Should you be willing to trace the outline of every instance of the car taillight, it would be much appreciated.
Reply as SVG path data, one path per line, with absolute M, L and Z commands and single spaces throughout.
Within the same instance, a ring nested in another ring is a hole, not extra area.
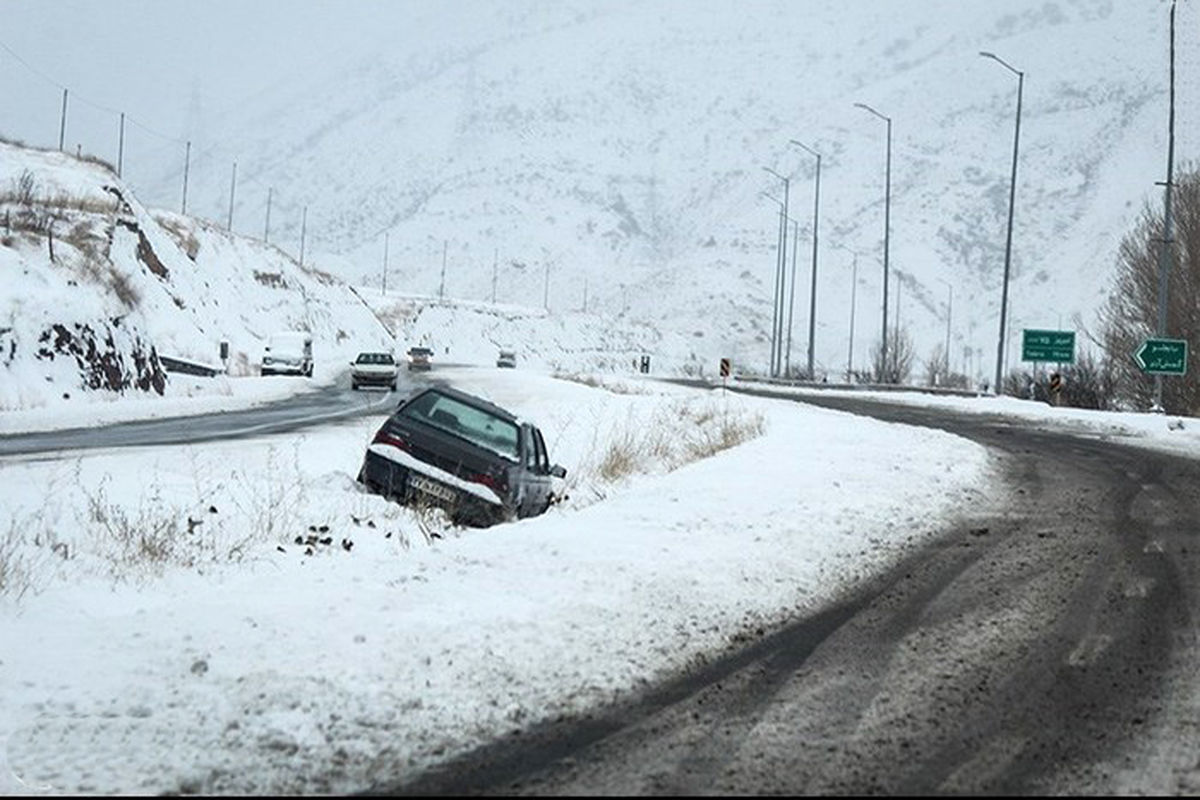
M 481 484 L 490 488 L 498 494 L 503 494 L 506 487 L 503 480 L 487 473 L 476 473 L 467 477 L 469 481 Z
M 372 441 L 372 444 L 385 444 L 396 447 L 403 450 L 411 450 L 407 441 L 401 437 L 389 431 L 385 428 L 381 428 L 376 434 Z

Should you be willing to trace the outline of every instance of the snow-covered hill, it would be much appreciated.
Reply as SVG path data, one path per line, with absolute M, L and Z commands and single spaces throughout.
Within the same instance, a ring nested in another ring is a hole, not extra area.
M 1022 327 L 1086 326 L 1106 292 L 1117 240 L 1165 175 L 1167 87 L 1167 3 L 1060 0 L 817 0 L 737 3 L 592 0 L 547 3 L 461 2 L 377 9 L 380 35 L 328 66 L 324 82 L 284 83 L 215 125 L 192 170 L 196 213 L 224 220 L 229 196 L 229 163 L 240 164 L 235 218 L 247 229 L 262 230 L 268 192 L 273 194 L 272 239 L 296 243 L 305 207 L 309 241 L 338 275 L 380 286 L 386 245 L 391 285 L 409 292 L 488 300 L 496 266 L 502 303 L 546 296 L 551 310 L 579 308 L 587 291 L 592 308 L 619 311 L 704 342 L 736 362 L 765 364 L 775 261 L 776 205 L 759 193 L 783 190 L 763 166 L 791 176 L 791 212 L 800 225 L 792 362 L 807 349 L 814 158 L 788 142 L 796 138 L 823 153 L 816 349 L 817 364 L 839 373 L 847 364 L 852 264 L 859 262 L 854 363 L 861 367 L 880 330 L 886 125 L 853 104 L 863 102 L 893 119 L 890 250 L 892 319 L 911 329 L 921 358 L 945 337 L 950 291 L 953 364 L 984 378 L 994 369 L 1017 87 L 1016 76 L 978 53 L 991 50 L 1025 73 L 1011 300 L 1013 341 Z M 1200 73 L 1193 46 L 1200 13 L 1184 4 L 1180 24 L 1178 154 L 1183 161 L 1200 151 L 1193 101 Z M 178 165 L 153 188 L 162 197 L 178 197 Z
M 102 163 L 0 143 L 0 209 L 6 228 L 0 243 L 0 412 L 79 408 L 81 401 L 136 396 L 248 395 L 241 386 L 235 393 L 227 382 L 256 376 L 266 337 L 278 330 L 305 330 L 313 333 L 317 383 L 340 374 L 357 351 L 367 349 L 406 350 L 411 344 L 429 344 L 447 362 L 491 364 L 500 348 L 515 348 L 523 365 L 548 370 L 632 371 L 634 360 L 653 353 L 656 373 L 715 371 L 716 362 L 686 336 L 660 333 L 656 328 L 615 315 L 588 312 L 550 313 L 537 305 L 497 304 L 361 290 L 258 240 L 240 236 L 193 217 L 149 209 Z M 163 371 L 163 356 L 225 368 L 226 375 L 199 381 Z M 227 364 L 220 360 L 221 342 L 230 344 Z

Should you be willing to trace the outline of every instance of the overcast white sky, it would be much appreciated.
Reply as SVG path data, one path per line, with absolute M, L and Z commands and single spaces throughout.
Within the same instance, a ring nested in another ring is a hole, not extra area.
M 353 54 L 357 44 L 397 33 L 407 15 L 418 12 L 421 4 L 402 0 L 256 0 L 252 4 L 237 0 L 102 0 L 0 0 L 0 76 L 0 133 L 39 146 L 57 147 L 63 87 L 69 90 L 66 146 L 73 149 L 77 142 L 101 155 L 116 151 L 120 111 L 127 114 L 127 147 L 136 124 L 164 137 L 185 138 L 194 96 L 203 114 L 210 117 L 233 108 L 283 78 L 321 69 L 328 60 Z

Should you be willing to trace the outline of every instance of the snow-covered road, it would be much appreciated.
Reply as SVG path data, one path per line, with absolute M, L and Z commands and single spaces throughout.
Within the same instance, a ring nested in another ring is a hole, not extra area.
M 574 481 L 571 503 L 540 518 L 486 530 L 452 531 L 358 490 L 352 478 L 377 419 L 365 418 L 306 433 L 226 443 L 102 452 L 65 463 L 4 463 L 0 468 L 6 535 L 34 585 L 17 603 L 5 596 L 0 626 L 0 703 L 8 792 L 313 792 L 358 790 L 384 764 L 400 776 L 531 721 L 588 708 L 681 669 L 743 633 L 816 608 L 935 532 L 947 514 L 996 500 L 989 458 L 982 448 L 953 436 L 779 402 L 609 378 L 609 390 L 522 372 L 463 370 L 453 380 L 541 423 L 554 459 L 567 466 Z M 611 441 L 707 413 L 763 418 L 765 435 L 712 457 L 677 467 L 679 454 L 650 455 L 633 476 L 607 483 L 596 467 Z

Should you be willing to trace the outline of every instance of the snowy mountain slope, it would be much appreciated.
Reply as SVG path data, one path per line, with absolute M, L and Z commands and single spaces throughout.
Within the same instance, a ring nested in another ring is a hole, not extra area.
M 923 358 L 945 334 L 948 281 L 955 291 L 952 352 L 957 363 L 968 349 L 981 376 L 994 368 L 1017 77 L 977 53 L 990 50 L 1026 72 L 1014 242 L 1013 328 L 1067 325 L 1077 312 L 1087 324 L 1104 293 L 1117 239 L 1163 177 L 1166 130 L 1166 5 L 1160 2 L 925 0 L 918 2 L 622 2 L 493 4 L 465 2 L 380 13 L 380 38 L 332 65 L 324 85 L 279 86 L 240 118 L 224 119 L 218 141 L 237 143 L 241 182 L 234 216 L 261 221 L 270 187 L 279 238 L 294 241 L 306 205 L 311 246 L 340 257 L 339 273 L 378 284 L 387 234 L 391 285 L 422 294 L 445 292 L 469 300 L 489 297 L 493 262 L 500 263 L 504 302 L 544 293 L 548 264 L 550 310 L 579 307 L 586 279 L 594 306 L 621 311 L 683 332 L 698 328 L 724 354 L 765 363 L 773 281 L 777 207 L 759 194 L 783 189 L 761 166 L 792 175 L 791 212 L 801 225 L 792 356 L 807 346 L 813 159 L 787 140 L 797 138 L 823 152 L 817 362 L 839 370 L 846 358 L 852 250 L 859 254 L 858 364 L 879 332 L 886 126 L 853 104 L 862 101 L 893 118 L 890 257 L 892 302 Z M 218 144 L 195 169 L 199 214 L 224 215 L 232 151 Z M 1196 88 L 1196 59 L 1180 61 L 1180 91 Z M 1180 157 L 1200 146 L 1180 115 Z M 170 174 L 159 189 L 176 193 L 179 175 Z
M 516 349 L 522 367 L 564 371 L 632 371 L 637 359 L 652 353 L 655 374 L 712 373 L 718 357 L 687 336 L 660 332 L 654 326 L 594 310 L 551 313 L 535 305 L 495 304 L 360 290 L 310 265 L 302 266 L 275 247 L 188 216 L 147 209 L 106 166 L 67 155 L 0 144 L 0 216 L 9 226 L 0 244 L 0 268 L 5 288 L 0 297 L 0 411 L 53 410 L 75 424 L 88 424 L 87 400 L 110 400 L 127 393 L 157 395 L 211 393 L 248 400 L 278 396 L 278 391 L 249 392 L 229 385 L 228 380 L 256 376 L 265 339 L 276 330 L 308 330 L 314 335 L 315 377 L 324 382 L 344 372 L 348 360 L 363 349 L 405 350 L 414 343 L 434 345 L 439 362 L 493 364 L 500 347 Z M 163 372 L 160 356 L 227 367 L 227 375 L 202 384 Z M 220 343 L 229 342 L 229 364 L 219 362 Z
M 0 271 L 5 274 L 5 291 L 0 297 L 0 342 L 3 346 L 0 409 L 12 410 L 40 406 L 97 390 L 117 392 L 136 389 L 163 394 L 171 379 L 161 369 L 158 358 L 165 355 L 219 366 L 219 342 L 230 342 L 229 375 L 254 374 L 262 349 L 262 340 L 274 330 L 309 329 L 328 351 L 365 345 L 392 346 L 386 330 L 343 281 L 297 265 L 284 253 L 182 216 L 151 213 L 106 167 L 53 152 L 42 152 L 0 143 L 0 176 L 13 176 L 0 208 L 11 224 L 0 251 Z

